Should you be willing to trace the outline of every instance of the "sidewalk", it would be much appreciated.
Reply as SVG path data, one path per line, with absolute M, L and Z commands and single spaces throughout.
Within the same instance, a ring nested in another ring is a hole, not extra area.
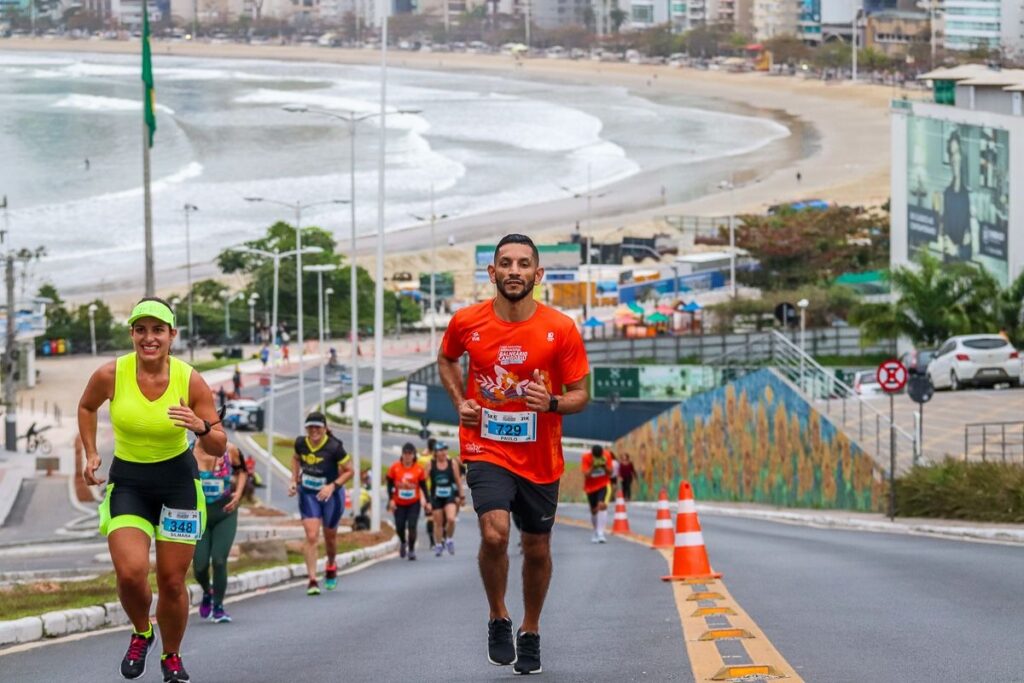
M 925 518 L 897 518 L 892 522 L 884 514 L 855 512 L 840 510 L 818 510 L 779 508 L 754 504 L 703 502 L 697 504 L 697 510 L 702 514 L 736 517 L 825 528 L 885 533 L 938 536 L 954 539 L 1024 544 L 1024 525 L 1007 524 Z M 632 502 L 633 507 L 656 509 L 656 502 Z

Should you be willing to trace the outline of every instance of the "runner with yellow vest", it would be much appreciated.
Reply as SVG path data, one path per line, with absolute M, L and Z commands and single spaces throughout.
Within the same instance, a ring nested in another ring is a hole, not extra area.
M 128 320 L 134 351 L 100 367 L 91 377 L 81 398 L 78 410 L 79 431 L 85 450 L 84 482 L 93 486 L 106 481 L 97 474 L 102 463 L 97 448 L 97 412 L 105 401 L 110 401 L 110 418 L 114 433 L 114 457 L 109 470 L 105 499 L 100 507 L 100 530 L 107 536 L 121 604 L 134 627 L 120 670 L 122 677 L 133 680 L 145 674 L 147 654 L 156 637 L 149 618 L 152 593 L 148 579 L 150 546 L 155 536 L 158 592 L 157 621 L 162 641 L 161 666 L 165 683 L 178 683 L 190 680 L 178 654 L 190 611 L 185 579 L 197 541 L 202 535 L 206 521 L 205 502 L 196 461 L 187 441 L 187 431 L 193 431 L 206 452 L 223 453 L 228 442 L 219 422 L 211 391 L 201 375 L 181 360 L 170 356 L 170 347 L 177 334 L 174 315 L 167 301 L 147 296 L 136 305 Z

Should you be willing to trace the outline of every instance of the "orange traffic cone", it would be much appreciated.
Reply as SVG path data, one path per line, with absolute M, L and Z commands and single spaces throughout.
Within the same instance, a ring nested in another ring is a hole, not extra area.
M 661 578 L 666 581 L 702 578 L 708 579 L 720 578 L 721 574 L 711 570 L 697 514 L 690 483 L 683 480 L 680 484 L 672 570 L 670 575 Z
M 674 535 L 667 493 L 663 487 L 659 495 L 654 533 L 651 547 L 656 549 L 661 548 L 670 548 L 674 547 Z
M 617 493 L 613 521 L 612 533 L 617 534 L 623 533 L 628 534 L 630 531 L 625 501 L 621 490 Z

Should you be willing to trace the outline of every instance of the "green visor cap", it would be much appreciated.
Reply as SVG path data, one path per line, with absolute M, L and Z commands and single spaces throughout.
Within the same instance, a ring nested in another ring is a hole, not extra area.
M 139 303 L 134 307 L 128 321 L 128 325 L 131 326 L 138 320 L 145 317 L 151 317 L 166 323 L 173 329 L 175 326 L 175 318 L 173 312 L 165 305 L 157 301 L 147 300 Z

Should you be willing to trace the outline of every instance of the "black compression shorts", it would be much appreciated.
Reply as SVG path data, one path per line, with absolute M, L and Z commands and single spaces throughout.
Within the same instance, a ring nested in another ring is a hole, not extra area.
M 557 506 L 559 485 L 558 481 L 547 484 L 536 484 L 504 468 L 490 463 L 477 461 L 468 463 L 467 482 L 472 494 L 474 508 L 478 515 L 494 510 L 503 510 L 511 512 L 516 526 L 523 532 L 535 534 L 549 534 L 553 526 Z

